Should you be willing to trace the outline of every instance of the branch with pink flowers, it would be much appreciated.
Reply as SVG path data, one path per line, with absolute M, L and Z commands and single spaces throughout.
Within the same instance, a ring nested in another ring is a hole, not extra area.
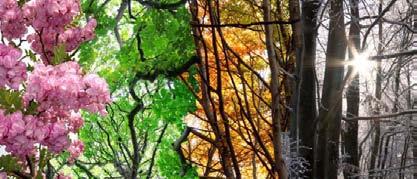
M 60 155 L 64 152 L 69 152 L 68 163 L 73 164 L 78 157 L 82 155 L 84 148 L 82 141 L 70 137 L 70 135 L 76 135 L 84 123 L 80 111 L 84 111 L 103 115 L 107 114 L 105 106 L 111 102 L 107 82 L 96 74 L 87 74 L 73 58 L 71 53 L 75 53 L 81 44 L 94 38 L 95 34 L 96 20 L 90 19 L 84 27 L 73 24 L 76 16 L 80 15 L 80 5 L 78 0 L 61 1 L 57 0 L 30 0 L 21 5 L 15 0 L 1 0 L 0 5 L 0 30 L 3 42 L 0 46 L 0 146 L 4 146 L 9 155 L 0 157 L 0 178 L 8 175 L 23 178 L 43 177 L 44 168 L 49 160 Z M 14 43 L 15 38 L 30 43 L 30 49 L 25 49 Z M 59 174 L 58 178 L 69 178 Z M 32 28 L 32 32 L 27 29 Z

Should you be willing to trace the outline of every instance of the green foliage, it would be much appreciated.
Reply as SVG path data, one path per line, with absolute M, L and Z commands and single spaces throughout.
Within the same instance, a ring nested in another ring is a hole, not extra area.
M 179 134 L 168 137 L 166 137 L 161 144 L 160 148 L 159 157 L 157 164 L 161 173 L 161 175 L 169 179 L 188 179 L 197 178 L 198 174 L 197 173 L 196 168 L 188 168 L 185 174 L 182 176 L 181 171 L 182 173 L 182 165 L 179 158 L 177 154 L 173 149 L 172 151 L 172 140 L 175 140 L 174 136 L 178 138 Z
M 25 50 L 25 54 L 29 57 L 31 61 L 36 62 L 37 60 L 36 55 L 34 54 L 35 53 L 30 50 Z M 31 71 L 33 70 L 28 70 Z
M 191 31 L 189 27 L 189 14 L 185 8 L 181 8 L 174 12 L 171 13 L 167 12 L 149 9 L 145 12 L 136 29 L 141 29 L 139 33 L 142 41 L 142 47 L 145 57 L 147 57 L 145 61 L 138 63 L 136 69 L 143 74 L 148 74 L 148 76 L 154 76 L 153 73 L 157 72 L 161 75 L 166 75 L 166 72 L 174 68 L 178 68 L 182 66 L 191 59 L 191 57 L 194 53 L 194 47 L 191 34 Z
M 52 60 L 51 63 L 52 65 L 56 65 L 60 64 L 68 59 L 68 54 L 66 53 L 66 49 L 65 44 L 59 44 L 59 45 L 54 47 L 53 52 L 54 55 Z
M 154 95 L 152 103 L 152 110 L 154 113 L 155 117 L 163 120 L 169 123 L 174 123 L 180 130 L 182 126 L 182 120 L 177 120 L 182 118 L 183 116 L 188 113 L 196 110 L 195 103 L 195 99 L 193 95 L 189 92 L 187 88 L 182 82 L 178 80 L 173 80 L 172 84 L 168 84 L 168 88 L 164 88 L 159 91 L 158 94 Z
M 25 114 L 29 115 L 33 115 L 37 113 L 38 112 L 37 110 L 37 106 L 38 108 L 39 104 L 33 101 L 30 101 L 24 112 Z
M 134 107 L 136 103 L 129 94 L 128 87 L 130 82 L 136 74 L 148 74 L 156 77 L 150 81 L 142 78 L 137 84 L 135 90 L 143 101 L 145 107 L 135 117 L 135 128 L 140 148 L 145 148 L 142 161 L 139 167 L 139 177 L 145 177 L 153 149 L 157 145 L 162 126 L 168 123 L 168 128 L 158 146 L 153 175 L 168 178 L 184 178 L 180 176 L 181 166 L 179 159 L 171 145 L 180 135 L 184 127 L 183 117 L 196 109 L 194 96 L 182 82 L 174 77 L 170 78 L 165 77 L 168 71 L 179 68 L 189 61 L 194 53 L 194 49 L 189 22 L 189 14 L 185 7 L 174 11 L 167 11 L 155 10 L 141 6 L 136 3 L 132 3 L 132 10 L 137 19 L 129 19 L 127 9 L 122 20 L 118 23 L 123 45 L 120 47 L 114 35 L 115 20 L 114 13 L 120 5 L 121 1 L 111 1 L 105 6 L 101 6 L 104 1 L 85 1 L 81 4 L 86 17 L 94 16 L 98 23 L 96 30 L 96 39 L 82 45 L 78 53 L 79 61 L 85 71 L 94 71 L 107 80 L 114 102 L 107 107 L 108 115 L 105 117 L 83 113 L 85 124 L 78 137 L 83 140 L 86 147 L 81 160 L 93 163 L 102 163 L 99 168 L 100 177 L 117 177 L 121 175 L 119 166 L 126 167 L 130 165 L 126 161 L 130 162 L 128 153 L 132 153 L 131 133 L 128 124 L 127 116 Z M 197 175 L 194 169 L 190 169 L 186 174 L 185 178 L 195 178 Z M 77 173 L 84 172 L 76 167 L 71 168 Z M 140 38 L 140 46 L 138 47 L 137 33 Z M 144 51 L 142 59 L 139 49 Z
M 5 172 L 12 172 L 19 171 L 21 170 L 21 166 L 18 164 L 18 160 L 14 157 L 10 155 L 5 155 L 0 157 L 0 171 Z
M 12 113 L 18 111 L 22 111 L 23 113 L 28 115 L 35 114 L 37 109 L 38 105 L 35 101 L 30 101 L 27 107 L 24 107 L 23 105 L 22 92 L 19 91 L 9 90 L 3 88 L 1 89 L 0 90 L 0 108 L 5 110 L 6 113 Z
M 12 113 L 14 112 L 23 110 L 23 107 L 21 95 L 22 95 L 21 92 L 17 91 L 8 90 L 3 88 L 4 89 L 0 89 L 0 107 L 1 109 L 5 109 L 6 113 Z
M 109 32 L 107 31 L 114 27 L 115 23 L 114 16 L 113 18 L 110 14 L 106 13 L 106 7 L 102 6 L 100 1 L 97 1 L 83 0 L 81 6 L 86 17 L 88 17 L 92 16 L 99 22 L 95 32 L 97 36 L 104 36 Z M 84 45 L 87 46 L 89 45 Z
M 21 7 L 29 0 L 19 0 L 17 1 L 19 6 L 20 7 Z

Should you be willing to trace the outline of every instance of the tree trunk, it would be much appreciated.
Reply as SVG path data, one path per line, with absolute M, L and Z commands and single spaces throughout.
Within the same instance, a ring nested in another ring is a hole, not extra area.
M 316 155 L 317 157 L 315 165 L 316 173 L 315 178 L 319 179 L 332 178 L 338 178 L 339 154 L 339 149 L 340 129 L 342 113 L 342 99 L 343 85 L 344 67 L 343 63 L 345 58 L 346 48 L 346 44 L 344 22 L 343 1 L 335 0 L 330 0 L 330 20 L 326 59 L 325 75 L 324 78 L 322 96 L 322 107 L 320 107 L 320 111 L 318 119 L 318 139 L 315 148 Z
M 378 147 L 380 144 L 380 123 L 377 119 L 373 124 L 375 128 L 375 133 L 371 147 L 372 152 L 371 153 L 370 165 L 369 170 L 369 178 L 372 179 L 375 174 L 374 170 L 377 168 L 375 168 L 376 160 L 378 156 L 379 152 Z M 381 59 L 377 60 L 377 72 L 376 77 L 375 92 L 375 96 L 378 102 L 380 101 L 382 92 L 381 90 L 382 82 L 382 76 Z M 379 24 L 378 35 L 379 39 L 378 48 L 378 55 L 382 54 L 382 23 L 380 20 Z M 379 104 L 377 104 L 376 107 L 375 115 L 379 115 L 380 111 Z M 379 10 L 378 10 L 380 15 L 382 12 L 382 0 L 380 0 Z
M 291 85 L 293 91 L 291 97 L 291 107 L 292 109 L 290 117 L 290 141 L 295 140 L 295 146 L 290 146 L 291 153 L 291 157 L 294 158 L 298 157 L 300 153 L 300 136 L 299 138 L 300 131 L 299 124 L 300 122 L 299 117 L 300 113 L 299 113 L 300 89 L 300 79 L 303 63 L 302 59 L 303 51 L 303 40 L 304 42 L 302 31 L 302 23 L 300 11 L 300 4 L 299 0 L 289 0 L 290 13 L 290 17 L 292 21 L 296 20 L 300 20 L 292 25 L 292 43 L 294 48 L 291 48 L 291 58 L 295 58 L 295 69 L 294 73 L 295 79 L 290 79 Z M 290 176 L 297 177 L 303 174 L 297 170 L 298 171 Z
M 299 92 L 298 117 L 298 121 L 297 125 L 299 133 L 300 146 L 302 146 L 299 150 L 299 155 L 307 160 L 312 167 L 314 160 L 313 150 L 314 141 L 311 136 L 314 136 L 314 128 L 310 127 L 314 125 L 314 121 L 317 116 L 316 100 L 315 65 L 316 54 L 317 22 L 317 16 L 320 6 L 320 1 L 316 0 L 317 1 L 303 1 L 302 6 L 302 16 L 303 44 L 301 68 L 301 74 L 299 77 L 300 88 Z M 304 174 L 308 179 L 313 177 L 311 169 Z
M 344 171 L 344 176 L 348 178 L 359 178 L 352 176 L 359 173 L 359 167 L 358 144 L 358 121 L 350 121 L 346 122 L 347 128 L 346 132 L 344 134 L 344 150 L 348 156 L 346 160 L 347 166 Z M 349 39 L 350 43 L 349 52 L 349 59 L 353 61 L 355 57 L 355 53 L 360 53 L 360 37 L 359 14 L 359 7 L 358 9 L 359 0 L 349 0 L 351 16 L 351 22 L 349 32 Z M 359 103 L 360 99 L 359 92 L 359 76 L 357 73 L 353 78 L 352 82 L 349 85 L 346 96 L 347 102 L 347 117 L 354 117 L 359 115 Z M 353 68 L 351 65 L 349 68 Z
M 292 110 L 291 114 L 290 135 L 291 139 L 296 141 L 297 145 L 296 148 L 297 155 L 299 148 L 299 126 L 298 128 L 299 120 L 299 114 L 298 107 L 299 109 L 300 91 L 300 80 L 299 76 L 301 76 L 301 72 L 303 64 L 302 58 L 303 52 L 303 40 L 304 42 L 302 31 L 302 25 L 300 11 L 300 5 L 299 0 L 290 0 L 289 4 L 290 10 L 290 16 L 291 20 L 300 20 L 292 25 L 292 43 L 294 47 L 291 51 L 291 56 L 295 57 L 296 64 L 294 73 L 296 78 L 292 79 L 292 89 L 294 90 L 291 96 L 291 106 Z
M 280 98 L 279 93 L 279 84 L 278 57 L 275 53 L 273 41 L 273 29 L 271 25 L 265 25 L 265 38 L 268 57 L 271 73 L 271 90 L 272 102 L 271 106 L 272 112 L 272 136 L 274 151 L 274 170 L 277 172 L 280 179 L 288 179 L 288 173 L 282 154 L 282 149 L 280 121 L 279 110 L 280 112 L 279 103 Z M 271 6 L 269 0 L 263 0 L 264 17 L 264 21 L 269 22 L 271 19 Z
M 412 141 L 413 139 L 412 150 L 413 164 L 417 164 L 417 126 L 416 122 L 412 122 L 412 129 L 411 127 L 412 135 Z M 412 24 L 411 24 L 415 32 L 416 30 L 417 32 L 417 0 L 413 0 L 413 6 L 412 11 L 413 17 Z M 408 72 L 409 72 L 408 76 L 407 76 L 409 83 L 409 87 L 410 85 L 410 81 L 411 81 L 410 77 L 411 75 L 414 79 L 417 75 L 417 74 L 414 67 L 416 68 L 417 64 L 414 60 L 409 66 Z M 412 95 L 413 91 L 410 91 L 408 95 L 409 95 L 409 107 L 416 109 L 417 107 L 417 95 L 413 93 Z M 413 33 L 412 37 L 413 49 L 417 49 L 417 35 Z M 417 179 L 417 171 L 415 170 L 414 169 L 413 179 Z M 410 121 L 414 121 L 415 115 L 410 117 Z M 414 103 L 412 101 L 413 99 Z M 415 93 L 415 89 L 414 92 Z

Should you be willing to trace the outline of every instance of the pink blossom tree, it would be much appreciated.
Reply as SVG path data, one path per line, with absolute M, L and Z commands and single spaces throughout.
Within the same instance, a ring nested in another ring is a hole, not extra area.
M 11 169 L 6 167 L 0 168 L 0 178 L 9 175 L 25 178 L 43 177 L 43 169 L 47 161 L 64 152 L 69 152 L 68 164 L 72 163 L 82 154 L 84 147 L 82 141 L 70 138 L 70 134 L 76 134 L 83 125 L 83 120 L 79 110 L 106 115 L 105 106 L 111 102 L 110 95 L 106 81 L 95 74 L 86 74 L 71 55 L 81 44 L 94 38 L 94 30 L 97 25 L 95 19 L 90 19 L 83 28 L 74 22 L 75 18 L 80 15 L 80 0 L 31 0 L 21 4 L 16 0 L 0 0 L 0 30 L 1 34 L 0 53 L 0 143 L 10 155 L 3 156 L 8 158 L 9 165 L 19 166 Z M 30 44 L 30 49 L 25 49 L 21 44 L 25 41 Z

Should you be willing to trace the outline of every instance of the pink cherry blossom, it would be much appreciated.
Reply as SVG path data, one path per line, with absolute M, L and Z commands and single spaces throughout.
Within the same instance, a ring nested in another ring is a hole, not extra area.
M 16 112 L 9 114 L 5 114 L 4 110 L 0 110 L 1 132 L 0 140 L 0 144 L 6 146 L 6 151 L 10 152 L 15 155 L 21 157 L 34 153 L 35 148 L 35 144 L 43 139 L 47 132 L 46 130 L 42 130 L 43 125 L 35 121 L 37 121 L 34 117 L 29 115 L 25 116 L 20 112 Z
M 7 45 L 0 44 L 0 88 L 3 87 L 7 86 L 13 89 L 18 89 L 20 85 L 26 78 L 27 77 L 26 72 L 26 65 L 22 62 L 19 61 L 20 55 L 21 57 L 21 52 L 18 50 L 14 48 L 6 46 Z
M 0 172 L 0 179 L 7 179 L 7 173 L 5 172 Z
M 82 118 L 80 113 L 78 113 L 72 112 L 68 119 L 68 126 L 70 131 L 74 133 L 78 132 L 79 129 L 83 126 L 84 122 L 84 120 Z
M 91 74 L 83 76 L 79 65 L 75 62 L 69 61 L 56 66 L 46 65 L 40 64 L 36 65 L 34 71 L 29 76 L 25 95 L 24 96 L 25 103 L 34 100 L 39 103 L 38 111 L 46 113 L 44 114 L 45 119 L 57 117 L 66 118 L 70 116 L 70 111 L 78 112 L 79 109 L 85 109 L 93 113 L 98 112 L 103 115 L 106 114 L 105 107 L 111 100 L 107 84 L 105 80 L 96 75 Z
M 36 32 L 28 36 L 28 40 L 31 44 L 32 49 L 37 53 L 40 54 L 45 63 L 48 65 L 53 57 L 54 48 L 60 45 L 65 45 L 65 52 L 70 52 L 79 47 L 81 43 L 94 39 L 94 30 L 97 24 L 95 20 L 91 19 L 85 26 L 84 28 L 78 27 L 74 27 L 70 24 L 80 12 L 79 0 L 31 0 L 24 5 L 23 12 L 25 19 L 27 19 L 26 24 L 33 27 Z
M 71 177 L 63 174 L 61 173 L 59 173 L 56 178 L 57 179 L 71 179 Z
M 80 0 L 30 0 L 19 6 L 16 0 L 0 0 L 0 34 L 11 44 L 15 38 L 25 39 L 31 46 L 31 50 L 38 56 L 42 57 L 42 62 L 36 64 L 31 72 L 26 71 L 26 64 L 20 60 L 23 51 L 14 47 L 0 44 L 0 89 L 22 92 L 23 109 L 10 112 L 0 108 L 0 145 L 5 146 L 5 150 L 18 158 L 23 159 L 28 156 L 33 157 L 39 156 L 39 148 L 46 149 L 50 152 L 57 154 L 67 150 L 70 154 L 69 162 L 74 162 L 82 153 L 84 149 L 83 143 L 78 140 L 71 142 L 69 135 L 77 133 L 84 123 L 80 110 L 85 110 L 93 113 L 106 114 L 106 105 L 111 102 L 108 86 L 105 80 L 94 74 L 85 74 L 77 62 L 71 61 L 50 65 L 57 47 L 65 47 L 64 52 L 69 53 L 77 49 L 81 44 L 94 38 L 97 24 L 96 19 L 91 19 L 83 26 L 75 25 L 74 20 L 76 16 L 80 15 Z M 29 105 L 34 103 L 38 104 L 35 111 L 28 110 Z M 58 178 L 64 179 L 71 178 L 59 173 Z M 0 179 L 6 177 L 6 173 L 0 173 Z M 29 28 L 33 28 L 34 32 L 27 33 Z
M 83 108 L 88 110 L 89 111 L 94 113 L 97 112 L 103 115 L 107 114 L 105 109 L 105 105 L 111 101 L 110 96 L 110 95 L 106 81 L 95 74 L 89 74 L 85 76 L 84 75 L 83 82 L 84 82 L 86 87 L 84 91 L 83 98 L 81 99 Z
M 79 157 L 84 150 L 84 145 L 81 140 L 77 140 L 73 141 L 68 149 L 67 149 L 70 154 L 70 156 L 68 160 L 68 163 L 73 164 L 75 160 Z
M 27 20 L 26 24 L 33 26 L 35 30 L 39 31 L 45 28 L 52 28 L 58 32 L 62 32 L 65 28 L 65 26 L 71 23 L 76 15 L 78 15 L 80 11 L 80 4 L 79 0 L 32 0 L 28 2 L 23 6 L 24 17 L 25 16 Z
M 65 125 L 65 123 L 61 122 L 54 122 L 56 123 L 51 123 L 49 126 L 49 131 L 48 135 L 46 139 L 42 141 L 42 145 L 43 145 L 47 146 L 50 151 L 56 153 L 58 153 L 62 151 L 68 147 L 69 145 L 69 139 L 68 135 L 69 133 Z
M 10 40 L 11 39 L 16 38 L 20 38 L 27 32 L 27 28 L 25 25 L 22 10 L 19 8 L 16 0 L 3 0 L 1 1 L 0 2 L 0 29 L 2 33 L 3 36 Z

